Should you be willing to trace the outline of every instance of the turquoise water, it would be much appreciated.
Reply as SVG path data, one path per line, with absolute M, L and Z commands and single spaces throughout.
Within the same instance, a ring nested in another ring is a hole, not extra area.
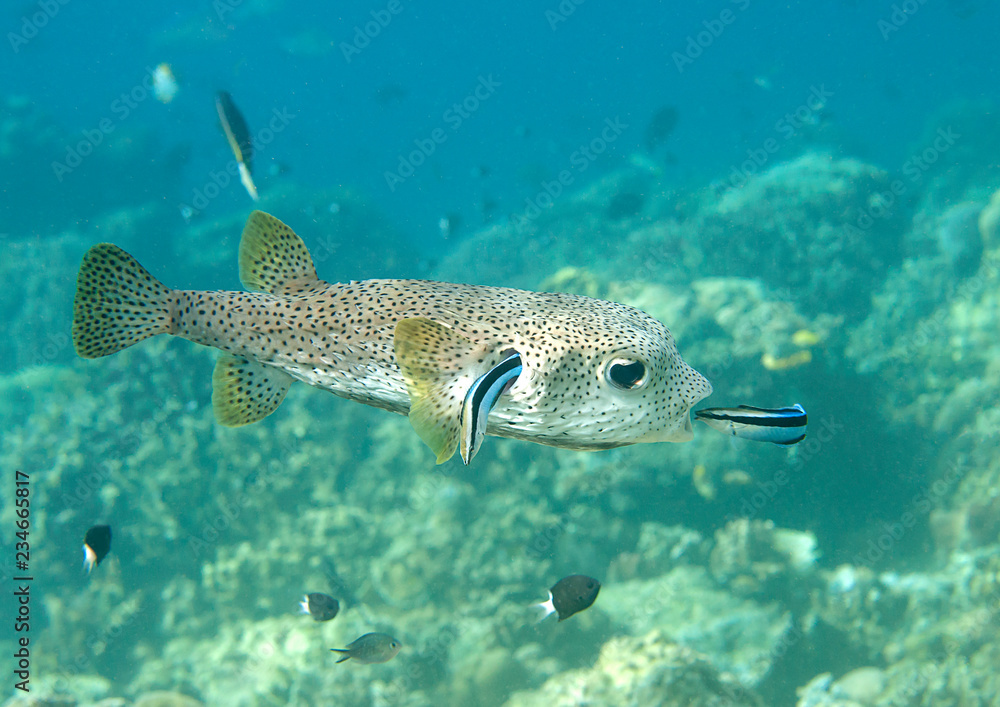
M 0 190 L 4 331 L 0 344 L 0 448 L 5 697 L 45 696 L 49 704 L 175 704 L 288 705 L 851 705 L 996 704 L 1000 605 L 1000 463 L 996 451 L 1000 299 L 1000 187 L 995 36 L 1000 7 L 988 1 L 769 4 L 746 0 L 610 7 L 594 1 L 456 6 L 396 0 L 325 8 L 235 0 L 142 7 L 39 0 L 5 10 Z M 698 422 L 693 440 L 585 453 L 489 436 L 469 468 L 455 458 L 440 467 L 405 418 L 297 384 L 276 413 L 247 428 L 222 428 L 211 410 L 214 351 L 169 336 L 154 338 L 108 358 L 82 360 L 70 335 L 77 270 L 87 248 L 104 241 L 120 245 L 171 288 L 241 290 L 236 259 L 243 225 L 254 207 L 272 213 L 299 233 L 328 281 L 403 277 L 570 292 L 633 305 L 669 326 L 683 358 L 716 389 L 699 407 L 804 405 L 810 418 L 808 438 L 790 449 L 725 437 Z M 566 621 L 537 623 L 533 604 L 570 573 L 597 577 L 603 584 L 595 605 Z M 216 111 L 215 92 L 229 91 L 255 142 L 252 170 L 259 202 L 243 188 Z M 368 632 L 389 633 L 404 645 L 388 663 L 338 663 L 332 652 Z M 89 576 L 81 565 L 86 529 L 106 522 L 114 531 L 111 554 Z M 297 612 L 303 593 L 330 592 L 343 603 L 337 618 L 320 624 Z

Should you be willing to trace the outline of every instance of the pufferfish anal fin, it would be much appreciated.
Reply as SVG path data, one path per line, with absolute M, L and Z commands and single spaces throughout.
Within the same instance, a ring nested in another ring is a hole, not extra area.
M 446 326 L 424 317 L 403 318 L 396 324 L 394 336 L 394 353 L 405 381 L 410 400 L 409 420 L 416 432 L 435 454 L 438 465 L 453 457 L 459 442 L 462 406 L 469 388 L 473 382 L 493 365 L 497 357 Z
M 212 403 L 216 419 L 224 426 L 235 427 L 254 423 L 273 413 L 281 403 L 294 379 L 281 370 L 236 356 L 225 354 L 218 359 L 214 370 Z
M 276 218 L 262 211 L 253 211 L 244 228 L 239 249 L 239 273 L 241 281 L 248 290 L 286 296 L 301 296 L 327 288 L 330 284 L 318 278 L 312 259 L 302 239 L 288 226 Z

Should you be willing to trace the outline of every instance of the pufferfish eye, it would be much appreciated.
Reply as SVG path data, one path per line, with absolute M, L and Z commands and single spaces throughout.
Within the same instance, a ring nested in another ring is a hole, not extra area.
M 608 361 L 604 370 L 605 379 L 613 386 L 622 390 L 633 390 L 642 386 L 646 381 L 646 366 L 642 361 L 630 358 L 618 357 Z

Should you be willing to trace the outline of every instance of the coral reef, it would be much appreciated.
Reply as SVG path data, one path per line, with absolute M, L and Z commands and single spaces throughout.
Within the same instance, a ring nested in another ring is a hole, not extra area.
M 763 705 L 763 701 L 731 675 L 719 672 L 712 663 L 695 651 L 670 642 L 662 630 L 655 630 L 641 637 L 623 637 L 614 639 L 605 645 L 593 669 L 573 671 L 557 676 L 535 691 L 516 694 L 505 703 L 506 707 L 567 707 L 584 704 L 596 707 L 630 704 L 664 707 L 687 705 L 694 707 L 750 706 Z
M 634 304 L 670 326 L 685 357 L 716 385 L 711 404 L 806 404 L 811 419 L 808 439 L 790 450 L 725 438 L 700 427 L 693 442 L 582 453 L 489 438 L 470 469 L 454 462 L 438 467 L 405 419 L 295 385 L 277 414 L 244 429 L 221 428 L 212 418 L 210 385 L 213 354 L 183 342 L 156 339 L 99 362 L 76 360 L 67 336 L 76 264 L 87 244 L 108 239 L 135 251 L 168 284 L 183 287 L 238 287 L 235 250 L 245 214 L 196 218 L 184 229 L 154 205 L 113 211 L 44 241 L 18 241 L 3 267 L 9 289 L 29 297 L 5 296 L 9 335 L 0 350 L 0 464 L 33 473 L 32 561 L 46 568 L 35 583 L 37 694 L 7 704 L 115 707 L 169 705 L 479 705 L 643 704 L 852 706 L 995 704 L 1000 692 L 993 667 L 1000 656 L 1000 458 L 996 453 L 1000 252 L 994 235 L 995 184 L 927 179 L 907 202 L 881 203 L 889 174 L 859 161 L 808 153 L 762 172 L 737 191 L 681 193 L 630 167 L 564 198 L 526 223 L 497 226 L 472 236 L 434 270 L 411 263 L 417 252 L 353 193 L 275 186 L 261 202 L 303 233 L 325 278 L 414 275 L 580 292 Z M 537 622 L 533 608 L 557 579 L 573 572 L 600 577 L 604 588 L 594 606 L 564 622 Z M 399 636 L 404 649 L 385 665 L 336 664 L 330 650 L 372 630 Z M 97 521 L 115 527 L 113 553 L 88 577 L 78 567 L 82 533 Z M 320 624 L 297 612 L 306 591 L 338 592 L 343 608 L 335 620 Z

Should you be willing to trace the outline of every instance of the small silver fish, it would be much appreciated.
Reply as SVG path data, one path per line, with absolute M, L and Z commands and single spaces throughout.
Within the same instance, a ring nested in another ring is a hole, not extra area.
M 806 437 L 807 413 L 799 403 L 791 407 L 775 409 L 766 409 L 742 405 L 735 408 L 713 408 L 696 411 L 695 417 L 722 433 L 756 441 L 769 442 L 786 447 L 797 443 Z
M 466 395 L 462 410 L 460 422 L 461 431 L 460 446 L 460 454 L 464 464 L 468 465 L 480 448 L 486 433 L 488 415 L 496 404 L 501 394 L 513 383 L 523 370 L 520 355 L 513 353 L 475 382 Z
M 340 663 L 352 658 L 363 664 L 382 663 L 387 662 L 397 655 L 402 646 L 399 640 L 387 634 L 381 633 L 368 633 L 358 638 L 343 649 L 329 649 L 333 651 L 345 654 L 335 662 Z
M 276 410 L 295 379 L 349 399 L 409 416 L 413 428 L 442 464 L 460 447 L 462 410 L 470 387 L 516 351 L 523 370 L 489 414 L 486 433 L 570 449 L 598 450 L 645 442 L 686 441 L 692 438 L 690 408 L 713 390 L 708 381 L 683 361 L 666 326 L 630 306 L 576 295 L 416 280 L 371 280 L 332 284 L 319 279 L 305 244 L 289 227 L 266 213 L 254 211 L 244 230 L 239 252 L 240 278 L 250 292 L 174 290 L 161 284 L 124 250 L 110 244 L 95 245 L 85 255 L 78 275 L 72 332 L 75 349 L 84 359 L 106 356 L 157 334 L 170 334 L 222 350 L 213 375 L 213 406 L 218 422 L 231 427 L 257 422 Z

